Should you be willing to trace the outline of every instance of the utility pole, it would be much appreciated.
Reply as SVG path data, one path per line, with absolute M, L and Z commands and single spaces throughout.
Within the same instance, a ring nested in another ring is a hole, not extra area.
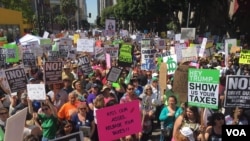
M 36 13 L 37 17 L 38 27 L 38 31 L 39 37 L 41 34 L 41 27 L 40 14 L 40 7 L 39 9 L 40 5 L 40 0 L 35 0 Z

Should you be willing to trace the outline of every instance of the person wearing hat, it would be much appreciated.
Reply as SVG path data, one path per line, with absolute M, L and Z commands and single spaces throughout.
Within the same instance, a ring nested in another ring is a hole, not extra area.
M 194 137 L 193 132 L 189 127 L 184 127 L 180 129 L 178 134 L 176 136 L 176 141 L 195 141 Z
M 87 101 L 88 105 L 91 111 L 92 110 L 93 112 L 94 108 L 94 105 L 93 104 L 94 100 L 99 93 L 99 89 L 98 84 L 94 83 L 91 85 L 90 93 L 88 94 Z
M 67 94 L 68 94 L 73 91 L 73 89 L 70 82 L 70 78 L 67 76 L 66 76 L 62 78 L 63 82 L 63 90 L 67 92 Z
M 89 80 L 86 85 L 85 88 L 87 91 L 90 91 L 93 84 L 97 84 L 97 85 L 99 89 L 100 90 L 101 90 L 103 85 L 101 81 L 97 79 L 96 80 L 95 72 L 93 72 L 89 74 L 88 77 Z
M 28 96 L 26 92 L 25 92 L 21 94 L 21 101 L 18 105 L 14 107 L 13 111 L 11 112 L 11 116 L 12 115 L 16 114 L 16 112 L 25 108 L 28 107 L 28 99 L 27 101 Z
M 78 65 L 77 64 L 73 64 L 72 67 L 72 71 L 71 72 L 73 75 L 75 80 L 79 79 L 78 78 Z
M 69 77 L 70 83 L 72 83 L 74 79 L 75 79 L 73 74 L 72 74 L 70 70 L 70 66 L 67 64 L 65 65 L 64 65 L 62 74 L 62 78 L 67 77 L 65 76 Z
M 117 96 L 113 93 L 115 92 L 112 92 L 110 87 L 108 85 L 104 85 L 101 91 L 101 93 L 102 93 L 104 97 L 104 100 L 105 106 L 108 102 L 109 101 L 112 99 L 114 99 L 118 102 Z

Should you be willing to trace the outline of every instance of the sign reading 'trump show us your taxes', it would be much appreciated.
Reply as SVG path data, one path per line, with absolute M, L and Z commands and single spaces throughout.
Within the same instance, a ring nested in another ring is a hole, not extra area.
M 196 69 L 190 68 L 188 74 L 188 105 L 194 106 L 207 108 L 218 109 L 218 105 L 219 99 L 218 100 L 219 84 L 219 70 L 200 69 Z
M 96 111 L 97 120 L 98 126 L 98 133 L 102 133 L 100 134 L 99 135 L 99 140 L 102 141 L 109 141 L 113 140 L 118 139 L 127 135 L 138 133 L 142 131 L 141 120 L 141 113 L 139 109 L 139 102 L 140 101 L 136 100 L 131 102 L 116 105 L 100 109 Z

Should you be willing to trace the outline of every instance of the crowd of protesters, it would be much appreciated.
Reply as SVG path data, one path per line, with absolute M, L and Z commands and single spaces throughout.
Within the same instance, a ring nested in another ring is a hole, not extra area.
M 223 53 L 216 53 L 210 58 L 199 58 L 200 68 L 207 69 L 221 69 L 219 96 L 220 96 L 220 108 L 216 110 L 205 108 L 202 115 L 200 108 L 187 105 L 187 102 L 179 103 L 177 94 L 165 95 L 170 93 L 174 80 L 173 75 L 167 76 L 167 82 L 166 94 L 160 93 L 159 84 L 159 71 L 140 70 L 140 45 L 131 39 L 125 39 L 134 45 L 134 56 L 135 64 L 132 68 L 133 70 L 131 79 L 129 83 L 125 83 L 125 79 L 129 74 L 129 68 L 123 68 L 122 72 L 116 84 L 107 81 L 107 75 L 109 71 L 106 64 L 106 60 L 98 60 L 94 59 L 90 55 L 91 65 L 94 71 L 88 75 L 84 75 L 78 71 L 80 67 L 72 60 L 66 61 L 63 67 L 62 78 L 62 83 L 58 83 L 50 85 L 46 84 L 46 101 L 31 101 L 28 96 L 26 90 L 17 92 L 17 96 L 12 96 L 6 93 L 4 88 L 1 88 L 1 99 L 2 106 L 0 109 L 0 141 L 3 140 L 5 129 L 7 119 L 26 107 L 29 107 L 29 112 L 26 118 L 24 133 L 24 140 L 29 141 L 46 141 L 60 137 L 79 131 L 82 126 L 86 126 L 90 128 L 90 134 L 84 140 L 99 141 L 98 134 L 98 125 L 96 117 L 96 111 L 103 108 L 133 101 L 134 100 L 140 100 L 140 107 L 143 117 L 142 132 L 126 136 L 116 140 L 131 141 L 138 140 L 145 141 L 149 140 L 153 131 L 158 128 L 162 129 L 161 135 L 156 139 L 162 141 L 222 141 L 222 125 L 247 125 L 250 119 L 249 112 L 245 109 L 237 107 L 232 109 L 227 108 L 223 108 L 223 102 L 225 86 L 225 79 L 227 75 L 236 75 L 238 71 L 242 75 L 249 75 L 249 70 L 248 66 L 238 64 L 238 56 L 232 53 L 228 61 L 229 66 L 224 66 L 224 57 Z M 27 75 L 29 84 L 44 84 L 42 67 L 31 68 Z M 111 65 L 118 65 L 115 61 Z M 168 45 L 165 49 L 169 49 Z

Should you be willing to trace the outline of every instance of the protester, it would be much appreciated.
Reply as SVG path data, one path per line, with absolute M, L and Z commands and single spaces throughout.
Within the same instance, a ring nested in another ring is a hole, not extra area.
M 248 125 L 248 121 L 246 116 L 244 114 L 244 109 L 242 108 L 237 107 L 231 110 L 231 114 L 230 115 L 226 115 L 225 118 L 226 125 Z
M 46 94 L 51 97 L 53 104 L 57 107 L 58 111 L 62 106 L 62 105 L 66 103 L 68 99 L 67 100 L 68 95 L 67 92 L 62 89 L 62 85 L 64 84 L 60 83 L 57 83 L 55 84 L 51 84 L 51 90 Z
M 57 129 L 56 138 L 57 138 L 65 136 L 75 132 L 76 130 L 74 128 L 73 122 L 69 120 L 65 120 L 61 122 L 58 131 Z

